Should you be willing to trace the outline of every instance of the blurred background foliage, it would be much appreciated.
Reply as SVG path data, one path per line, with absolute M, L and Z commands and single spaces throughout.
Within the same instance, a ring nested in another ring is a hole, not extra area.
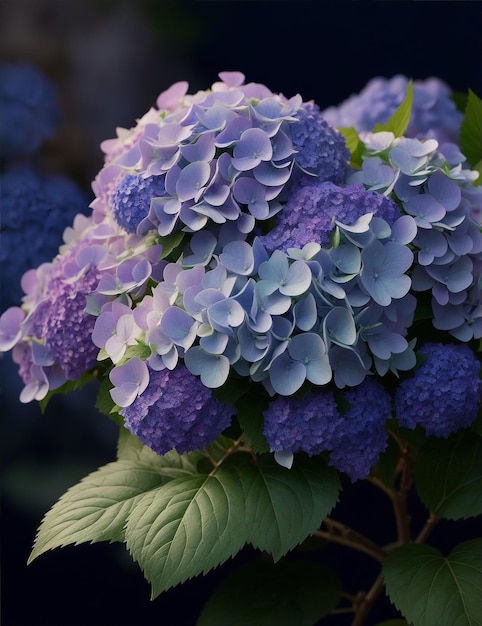
M 416 80 L 438 75 L 456 91 L 466 92 L 468 87 L 482 96 L 482 13 L 479 2 L 322 2 L 315 0 L 256 1 L 198 0 L 0 0 L 0 61 L 32 63 L 56 85 L 61 118 L 56 135 L 44 143 L 34 160 L 45 172 L 65 175 L 91 196 L 90 184 L 102 165 L 101 141 L 114 136 L 117 126 L 129 127 L 153 105 L 158 94 L 176 81 L 188 80 L 191 92 L 209 87 L 222 70 L 240 70 L 249 81 L 266 83 L 273 91 L 315 100 L 322 109 L 360 91 L 371 77 L 403 74 Z M 86 474 L 115 458 L 116 426 L 94 409 L 95 383 L 66 397 L 55 397 L 43 415 L 37 405 L 21 405 L 17 399 L 22 386 L 8 354 L 0 359 L 0 391 L 2 463 L 2 622 L 6 626 L 135 625 L 192 626 L 212 589 L 236 563 L 250 558 L 250 549 L 202 579 L 193 580 L 150 602 L 148 586 L 121 546 L 102 545 L 70 547 L 44 556 L 27 568 L 26 561 L 40 518 L 64 491 Z M 384 542 L 394 537 L 384 504 L 374 499 L 370 486 L 355 484 L 337 508 L 338 519 L 350 522 L 357 503 L 356 528 Z M 358 557 L 344 570 L 348 587 L 356 576 L 370 585 L 374 572 L 365 557 Z M 434 541 L 450 547 L 465 537 L 448 521 L 434 535 Z M 14 258 L 2 265 L 1 273 L 16 271 Z M 475 530 L 469 521 L 460 531 L 470 536 Z M 379 618 L 391 617 L 388 606 L 381 606 Z M 344 625 L 339 617 L 332 624 Z

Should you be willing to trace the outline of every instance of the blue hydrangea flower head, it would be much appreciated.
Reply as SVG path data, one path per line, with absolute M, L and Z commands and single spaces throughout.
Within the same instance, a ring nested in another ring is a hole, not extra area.
M 482 383 L 480 376 L 481 364 L 467 344 L 425 343 L 418 352 L 426 358 L 415 370 L 413 376 L 400 383 L 395 394 L 395 406 L 398 422 L 403 427 L 413 429 L 419 426 L 423 427 L 428 435 L 447 437 L 458 429 L 468 427 L 477 417 L 478 405 L 481 399 Z
M 344 399 L 349 405 L 348 410 L 341 414 L 336 426 L 336 431 L 331 443 L 329 464 L 346 473 L 354 481 L 365 478 L 379 459 L 381 453 L 385 450 L 387 443 L 386 421 L 391 418 L 391 398 L 379 381 L 373 378 L 367 378 L 359 385 L 352 388 L 344 393 Z
M 211 390 L 204 386 L 199 379 L 191 374 L 185 366 L 179 366 L 172 370 L 164 369 L 160 371 L 150 370 L 150 379 L 146 390 L 129 406 L 122 410 L 126 427 L 145 444 L 161 456 L 174 448 L 179 453 L 202 448 L 216 439 L 221 432 L 229 426 L 233 410 L 213 397 Z
M 314 390 L 304 397 L 292 396 L 279 396 L 271 402 L 263 414 L 264 418 L 264 435 L 272 451 L 298 452 L 302 451 L 312 455 L 318 454 L 329 449 L 334 436 L 339 416 L 336 402 L 332 391 Z
M 17 165 L 6 170 L 2 178 L 2 197 L 0 263 L 1 267 L 0 298 L 1 312 L 9 307 L 18 305 L 23 294 L 20 284 L 22 275 L 29 269 L 49 261 L 55 256 L 62 241 L 62 234 L 77 213 L 86 213 L 88 209 L 88 196 L 75 182 L 61 175 L 44 175 L 29 165 Z
M 317 176 L 319 181 L 330 181 L 337 184 L 343 182 L 346 173 L 349 156 L 349 151 L 346 145 L 344 137 L 338 131 L 331 127 L 321 115 L 319 107 L 313 103 L 304 103 L 296 114 L 299 124 L 293 124 L 291 130 L 291 137 L 294 147 L 297 151 L 296 161 L 301 168 Z M 308 183 L 313 181 L 313 176 L 301 176 L 302 183 Z
M 357 183 L 341 187 L 331 182 L 318 182 L 301 188 L 293 193 L 286 204 L 276 217 L 276 226 L 266 235 L 260 238 L 265 247 L 270 251 L 277 249 L 284 251 L 291 247 L 301 248 L 309 242 L 317 242 L 323 247 L 329 247 L 335 220 L 342 222 L 348 225 L 352 224 L 360 217 L 370 212 L 382 218 L 390 224 L 394 222 L 400 215 L 400 211 L 398 207 L 392 200 L 381 194 L 368 190 L 361 184 Z
M 163 196 L 165 192 L 164 181 L 164 176 L 157 175 L 145 177 L 139 174 L 127 174 L 121 181 L 112 198 L 113 212 L 114 217 L 118 224 L 128 232 L 135 233 L 142 220 L 147 217 L 150 207 L 151 198 Z
M 27 63 L 5 63 L 0 64 L 0 108 L 2 112 L 0 119 L 0 154 L 3 159 L 11 159 L 31 155 L 36 152 L 43 142 L 52 137 L 58 126 L 60 115 L 56 100 L 57 94 L 54 84 L 35 67 Z

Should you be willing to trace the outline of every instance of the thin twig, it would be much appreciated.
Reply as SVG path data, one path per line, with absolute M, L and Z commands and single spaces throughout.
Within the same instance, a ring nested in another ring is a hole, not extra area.
M 424 526 L 414 541 L 414 543 L 419 544 L 424 544 L 431 532 L 439 522 L 442 519 L 436 515 L 431 513 Z
M 327 531 L 321 530 L 315 531 L 315 536 L 324 539 L 350 547 L 366 554 L 376 560 L 377 562 L 382 563 L 387 555 L 384 550 L 368 538 L 349 527 L 337 521 L 330 518 L 326 518 L 323 523 L 327 527 Z

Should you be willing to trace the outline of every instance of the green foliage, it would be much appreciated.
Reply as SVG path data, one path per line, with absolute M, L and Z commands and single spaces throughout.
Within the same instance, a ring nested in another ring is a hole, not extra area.
M 231 455 L 236 443 L 223 436 L 216 444 L 219 454 L 210 472 L 198 473 L 205 455 L 198 451 L 182 455 L 172 451 L 160 457 L 144 446 L 123 428 L 119 439 L 117 460 L 101 468 L 67 491 L 47 514 L 42 522 L 29 561 L 50 549 L 84 542 L 123 541 L 152 584 L 152 597 L 198 574 L 205 573 L 235 555 L 248 543 L 269 553 L 277 560 L 315 531 L 336 503 L 339 489 L 338 474 L 319 461 L 301 457 L 290 471 L 279 466 L 268 455 L 255 459 L 249 454 Z
M 285 561 L 274 564 L 266 559 L 246 564 L 237 569 L 221 583 L 205 606 L 196 626 L 285 626 L 312 626 L 331 611 L 337 605 L 340 594 L 340 583 L 336 574 L 322 565 L 308 561 Z
M 480 592 L 482 588 L 482 539 L 475 539 L 458 545 L 448 557 L 444 557 L 440 552 L 431 546 L 411 544 L 396 549 L 388 557 L 382 569 L 388 595 L 407 620 L 415 626 L 480 626 L 482 618 L 482 596 Z
M 469 89 L 464 118 L 461 125 L 460 134 L 460 142 L 461 150 L 471 167 L 478 170 L 481 174 L 475 183 L 478 185 L 482 184 L 482 101 L 473 91 Z
M 356 130 L 354 127 L 339 127 L 337 130 L 342 134 L 345 139 L 347 147 L 350 152 L 350 164 L 354 167 L 361 167 L 362 161 L 362 156 L 364 148 L 364 144 L 360 139 Z
M 415 465 L 415 478 L 418 492 L 421 499 L 431 512 L 442 517 L 455 520 L 468 518 L 482 514 L 482 439 L 471 431 L 463 431 L 446 439 L 430 438 L 420 448 Z
M 403 619 L 389 619 L 391 620 L 384 621 L 377 624 L 375 625 L 378 626 L 409 626 L 409 624 Z
M 59 387 L 53 390 L 49 390 L 46 396 L 38 402 L 41 412 L 44 413 L 52 397 L 60 394 L 64 395 L 76 390 L 81 389 L 95 378 L 94 374 L 90 371 L 83 373 L 76 381 L 69 380 Z

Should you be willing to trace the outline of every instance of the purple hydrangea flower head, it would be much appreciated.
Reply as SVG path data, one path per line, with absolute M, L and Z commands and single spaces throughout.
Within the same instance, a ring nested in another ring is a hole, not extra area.
M 377 123 L 383 124 L 387 121 L 404 99 L 409 81 L 407 77 L 397 74 L 391 78 L 375 77 L 369 81 L 360 93 L 352 95 L 338 106 L 326 109 L 322 113 L 328 123 L 335 127 L 354 126 L 357 131 L 371 131 Z M 433 77 L 414 81 L 414 97 L 411 118 L 404 136 L 432 138 L 442 143 L 451 142 L 457 143 L 460 126 L 463 116 L 451 98 L 452 93 L 449 87 L 440 79 Z
M 423 427 L 428 435 L 447 437 L 458 429 L 467 427 L 476 419 L 478 407 L 481 399 L 482 383 L 480 376 L 481 364 L 467 344 L 426 343 L 418 350 L 425 359 L 415 370 L 413 376 L 401 382 L 395 393 L 395 406 L 398 422 L 403 427 L 413 429 L 419 426 Z
M 199 379 L 191 374 L 186 367 L 181 365 L 172 370 L 164 369 L 160 371 L 151 370 L 149 384 L 143 393 L 136 398 L 132 404 L 122 410 L 126 427 L 145 444 L 161 456 L 174 448 L 179 453 L 201 448 L 215 440 L 220 433 L 230 424 L 233 410 L 213 397 L 211 390 L 204 386 Z
M 73 248 L 70 254 L 62 257 L 54 267 L 47 287 L 45 300 L 42 306 L 45 312 L 43 316 L 41 336 L 50 355 L 55 363 L 59 365 L 67 379 L 74 380 L 90 369 L 95 364 L 98 350 L 91 339 L 96 317 L 86 314 L 86 296 L 93 292 L 99 281 L 101 273 L 94 264 L 85 267 L 81 276 L 72 281 L 68 280 L 68 274 L 66 268 L 73 264 L 77 253 L 86 243 L 81 242 Z
M 319 181 L 330 181 L 336 184 L 342 183 L 346 173 L 349 152 L 343 136 L 328 124 L 321 114 L 318 105 L 311 103 L 303 103 L 296 115 L 299 123 L 292 126 L 290 135 L 295 149 L 297 150 L 296 161 L 301 168 L 309 173 L 317 176 Z M 306 175 L 301 177 L 301 182 L 306 183 L 313 182 L 313 176 Z
M 391 400 L 389 395 L 381 384 L 375 378 L 366 378 L 361 384 L 348 390 L 344 394 L 344 400 L 349 403 L 349 407 L 338 419 L 334 435 L 330 443 L 330 457 L 329 464 L 348 474 L 352 481 L 365 478 L 373 467 L 378 461 L 381 453 L 385 450 L 387 443 L 386 421 L 391 417 Z
M 88 205 L 88 197 L 76 183 L 60 175 L 44 175 L 29 165 L 15 165 L 4 172 L 2 179 L 2 200 L 0 262 L 1 267 L 0 300 L 0 308 L 2 312 L 8 307 L 18 305 L 23 295 L 20 278 L 28 269 L 49 261 L 55 256 L 62 241 L 62 233 L 77 213 L 86 213 Z
M 335 399 L 332 391 L 314 390 L 304 397 L 292 396 L 279 396 L 271 402 L 263 414 L 264 418 L 264 434 L 271 451 L 305 452 L 311 455 L 319 454 L 329 449 L 334 436 L 339 415 Z
M 400 215 L 400 211 L 396 204 L 390 199 L 381 194 L 365 189 L 362 184 L 356 183 L 342 188 L 331 182 L 319 182 L 303 187 L 292 194 L 286 204 L 276 217 L 276 226 L 267 234 L 260 238 L 265 247 L 270 251 L 277 249 L 285 251 L 290 247 L 299 248 L 310 242 L 317 242 L 323 247 L 329 247 L 336 220 L 348 225 L 352 224 L 360 217 L 370 212 L 382 218 L 391 225 Z
M 44 140 L 51 138 L 57 128 L 60 116 L 56 101 L 57 95 L 55 87 L 51 82 L 39 69 L 27 63 L 5 63 L 0 64 L 0 108 L 3 113 L 0 117 L 1 157 L 5 159 L 12 159 L 31 155 L 36 152 Z
M 165 192 L 164 181 L 164 176 L 150 176 L 146 178 L 138 174 L 126 174 L 118 186 L 112 199 L 113 211 L 114 218 L 120 226 L 130 233 L 135 233 L 139 224 L 147 217 L 150 207 L 151 198 L 163 196 Z

